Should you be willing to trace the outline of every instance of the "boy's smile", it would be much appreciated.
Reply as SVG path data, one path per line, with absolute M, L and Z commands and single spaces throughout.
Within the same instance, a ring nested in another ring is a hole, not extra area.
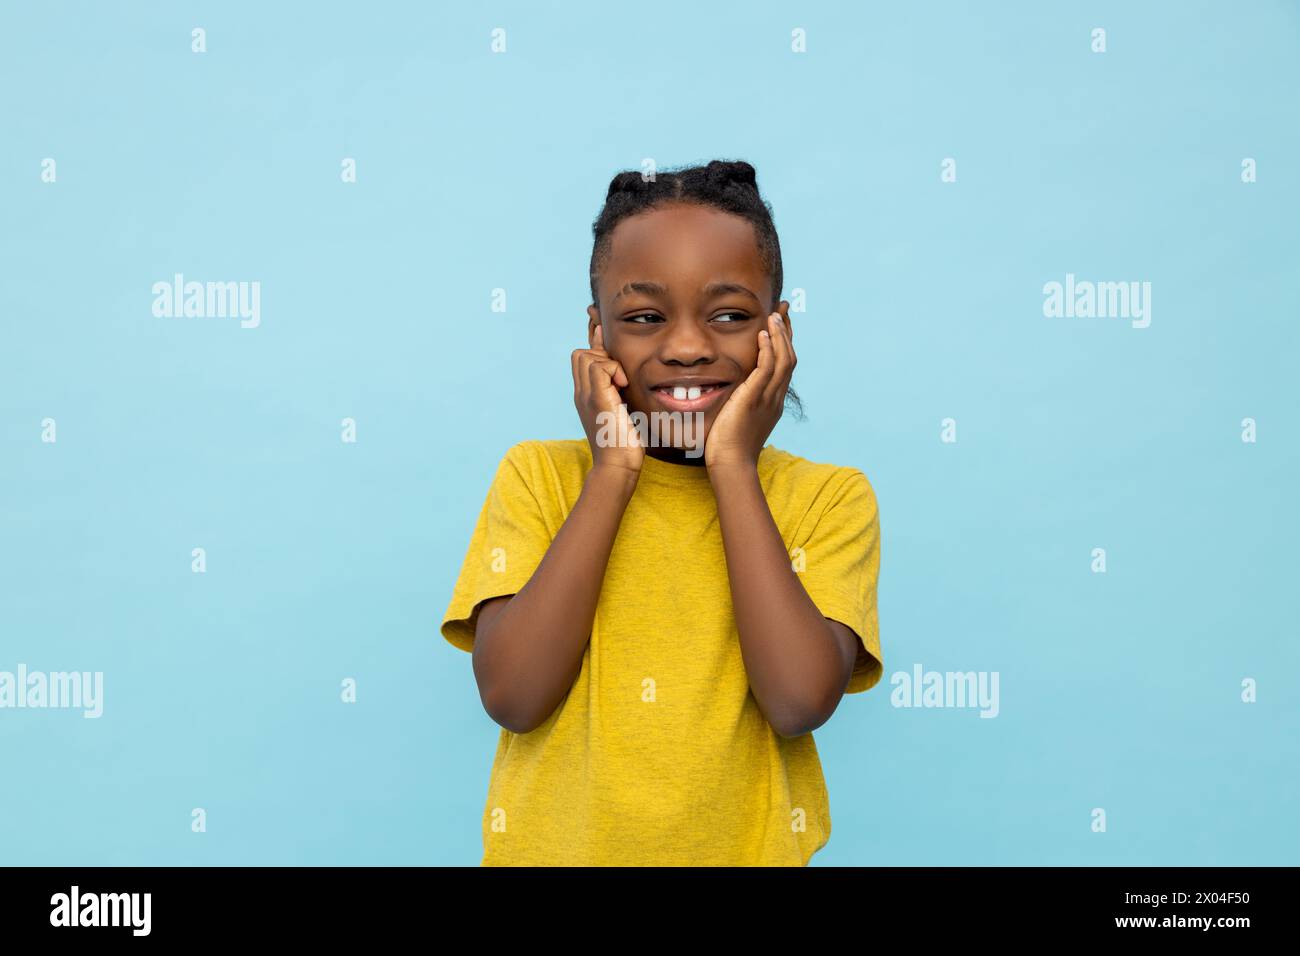
M 788 301 L 772 309 L 771 277 L 759 251 L 752 224 L 739 216 L 696 204 L 674 202 L 624 219 L 612 233 L 610 255 L 598 278 L 599 303 L 588 307 L 590 344 L 597 325 L 601 325 L 605 350 L 622 366 L 629 384 L 619 391 L 630 412 L 699 412 L 704 414 L 704 438 L 728 397 L 757 367 L 758 335 L 771 311 L 779 311 L 788 327 Z
M 667 382 L 652 386 L 650 392 L 656 402 L 666 410 L 685 412 L 705 411 L 716 405 L 720 405 L 725 395 L 729 393 L 732 383 L 703 377 L 676 377 Z

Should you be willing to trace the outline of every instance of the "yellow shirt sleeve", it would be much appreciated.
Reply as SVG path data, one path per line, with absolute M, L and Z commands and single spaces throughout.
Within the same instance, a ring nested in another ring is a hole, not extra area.
M 529 480 L 532 470 L 532 442 L 521 442 L 511 447 L 501 461 L 475 526 L 466 555 L 440 628 L 442 635 L 453 645 L 468 652 L 472 651 L 477 615 L 481 604 L 490 598 L 515 594 L 529 581 L 553 540 L 544 511 L 530 488 Z
M 876 596 L 880 557 L 880 537 L 877 504 L 873 489 L 865 475 L 857 469 L 847 469 L 849 474 L 836 491 L 803 547 L 805 566 L 799 577 L 807 593 L 824 616 L 851 628 L 861 641 L 855 666 L 845 693 L 856 693 L 868 690 L 880 681 L 883 671 L 883 659 L 880 648 Z

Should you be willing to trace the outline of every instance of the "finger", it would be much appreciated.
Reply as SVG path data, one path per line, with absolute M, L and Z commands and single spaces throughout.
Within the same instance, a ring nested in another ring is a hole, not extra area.
M 772 375 L 775 366 L 773 354 L 774 348 L 770 332 L 765 329 L 758 332 L 759 350 L 757 363 L 754 370 L 744 383 L 754 396 L 761 397 Z
M 791 359 L 793 365 L 797 365 L 797 356 L 793 344 L 793 337 L 792 330 L 784 316 L 781 316 L 779 324 L 785 336 Z
M 784 331 L 789 352 L 790 368 L 785 378 L 778 400 L 779 404 L 784 405 L 785 395 L 788 390 L 793 372 L 797 366 L 797 354 L 793 345 L 793 333 L 786 317 L 781 316 L 781 326 Z
M 573 353 L 573 365 L 575 376 L 589 380 L 589 370 L 592 366 L 610 369 L 612 378 L 614 368 L 619 364 L 608 357 L 604 352 L 594 349 L 575 349 Z
M 793 353 L 791 344 L 787 336 L 784 324 L 778 312 L 769 316 L 768 323 L 773 347 L 774 365 L 772 376 L 765 386 L 763 396 L 765 401 L 774 402 L 781 397 L 788 384 L 793 367 Z
M 612 359 L 596 357 L 592 359 L 592 366 L 600 369 L 607 377 L 608 382 L 617 388 L 625 388 L 628 384 L 628 379 L 620 363 Z
M 626 388 L 629 383 L 621 364 L 615 361 L 611 379 L 614 385 L 619 388 Z M 609 354 L 604 345 L 603 336 L 603 327 L 598 324 L 595 328 L 593 350 L 604 357 L 609 358 Z
M 622 400 L 617 390 L 620 378 L 626 386 L 626 378 L 617 362 L 607 359 L 592 358 L 587 370 L 587 378 L 593 393 L 603 396 L 602 406 L 617 405 Z
M 609 374 L 602 367 L 602 361 L 593 357 L 589 359 L 584 370 L 585 378 L 589 386 L 593 391 L 600 392 L 609 384 Z
M 597 379 L 593 379 L 591 371 L 603 361 L 607 361 L 589 349 L 578 349 L 573 352 L 573 369 L 575 396 L 575 401 L 582 405 L 589 404 L 593 391 L 599 393 L 602 386 Z

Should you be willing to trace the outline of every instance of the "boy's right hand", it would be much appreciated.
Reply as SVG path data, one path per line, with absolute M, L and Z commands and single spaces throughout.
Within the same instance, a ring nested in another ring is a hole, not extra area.
M 591 349 L 575 349 L 572 354 L 575 405 L 592 451 L 593 465 L 611 465 L 639 475 L 645 453 L 638 431 L 631 424 L 628 411 L 617 389 L 628 386 L 628 379 L 620 364 L 609 356 L 603 347 L 603 330 L 597 324 Z M 608 436 L 608 441 L 597 441 L 597 435 Z

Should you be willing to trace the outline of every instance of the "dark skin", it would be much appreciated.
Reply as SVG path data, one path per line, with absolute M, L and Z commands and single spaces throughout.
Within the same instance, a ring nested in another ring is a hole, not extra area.
M 789 739 L 816 730 L 832 716 L 865 649 L 853 629 L 822 616 L 799 581 L 760 486 L 756 461 L 781 414 L 795 362 L 787 300 L 768 310 L 775 295 L 750 222 L 710 207 L 674 202 L 623 220 L 613 232 L 610 257 L 598 279 L 599 303 L 588 307 L 588 348 L 572 352 L 575 404 L 592 448 L 593 464 L 577 502 L 528 583 L 516 594 L 483 601 L 477 620 L 472 663 L 485 709 L 499 725 L 520 734 L 537 728 L 553 713 L 579 674 L 607 562 L 624 512 L 635 489 L 645 454 L 707 470 L 717 502 L 731 594 L 744 663 L 755 700 L 776 733 Z M 617 416 L 666 408 L 653 386 L 692 375 L 725 383 L 704 413 L 704 456 L 689 458 L 683 448 L 641 447 L 634 431 L 623 446 L 597 442 L 599 413 Z

